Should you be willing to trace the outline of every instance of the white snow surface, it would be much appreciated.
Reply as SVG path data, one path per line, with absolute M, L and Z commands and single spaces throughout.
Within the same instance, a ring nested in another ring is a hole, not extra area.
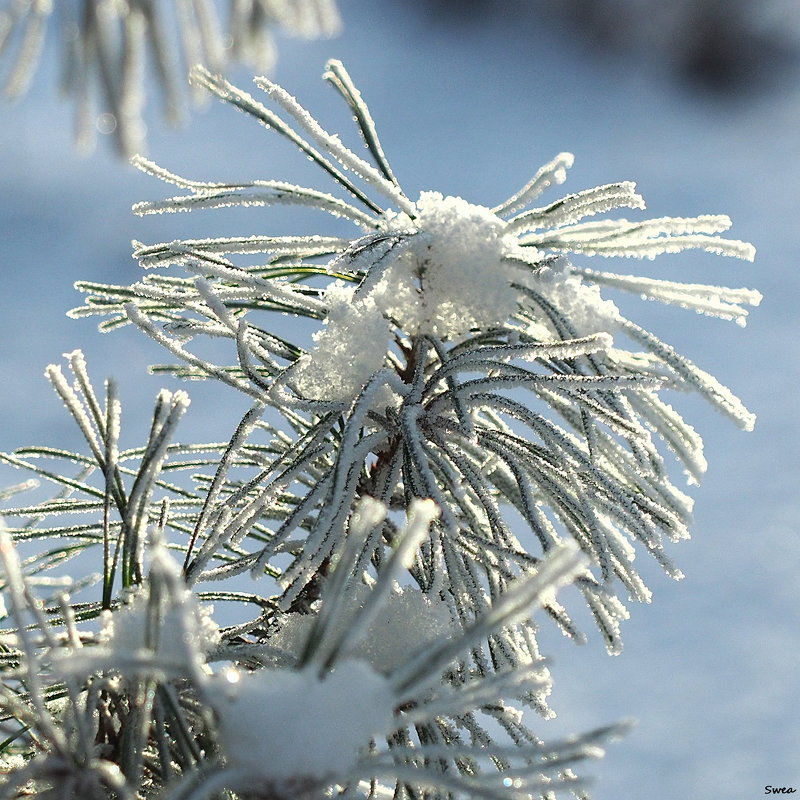
M 219 716 L 221 740 L 229 765 L 243 771 L 248 777 L 271 782 L 279 789 L 298 782 L 345 778 L 358 759 L 359 753 L 373 738 L 391 732 L 394 697 L 387 681 L 364 662 L 353 660 L 339 663 L 334 671 L 321 679 L 311 671 L 266 668 L 253 672 L 230 671 L 214 677 L 208 687 L 209 700 Z

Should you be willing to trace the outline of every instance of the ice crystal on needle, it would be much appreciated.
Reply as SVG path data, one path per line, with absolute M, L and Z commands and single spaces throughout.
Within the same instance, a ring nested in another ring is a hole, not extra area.
M 229 206 L 286 204 L 312 207 L 355 224 L 354 237 L 258 235 L 135 246 L 147 276 L 130 289 L 86 284 L 88 303 L 75 314 L 107 314 L 106 329 L 131 321 L 186 364 L 167 368 L 185 377 L 214 377 L 287 416 L 298 438 L 275 443 L 281 457 L 255 484 L 208 509 L 216 543 L 245 543 L 250 522 L 273 514 L 282 492 L 292 491 L 293 513 L 272 528 L 268 541 L 211 570 L 200 556 L 188 558 L 189 575 L 219 578 L 247 570 L 259 575 L 282 551 L 296 554 L 281 574 L 283 610 L 302 609 L 347 535 L 347 519 L 355 501 L 367 494 L 400 509 L 414 498 L 431 497 L 442 511 L 411 570 L 422 592 L 451 596 L 454 615 L 463 622 L 486 609 L 514 576 L 523 574 L 564 538 L 573 538 L 591 558 L 596 570 L 576 580 L 611 650 L 619 649 L 619 622 L 628 612 L 612 587 L 619 581 L 629 598 L 646 602 L 651 595 L 634 568 L 632 543 L 638 543 L 677 578 L 664 542 L 687 537 L 692 501 L 670 478 L 663 451 L 671 450 L 695 482 L 705 469 L 700 437 L 662 397 L 662 390 L 695 390 L 746 429 L 755 419 L 732 392 L 656 336 L 626 317 L 601 293 L 606 285 L 741 323 L 760 295 L 752 290 L 679 283 L 589 269 L 581 263 L 586 256 L 647 258 L 694 249 L 752 260 L 753 246 L 719 236 L 731 223 L 724 215 L 636 220 L 602 218 L 609 210 L 645 207 L 633 183 L 625 181 L 585 190 L 536 206 L 541 194 L 564 181 L 573 156 L 560 153 L 509 199 L 491 208 L 428 190 L 413 201 L 402 189 L 383 151 L 371 115 L 342 64 L 331 61 L 325 76 L 352 109 L 372 164 L 325 130 L 288 92 L 264 78 L 255 79 L 277 111 L 204 69 L 194 71 L 194 81 L 291 141 L 343 189 L 343 197 L 283 182 L 211 183 L 181 178 L 141 158 L 140 168 L 183 189 L 184 195 L 136 205 L 139 215 Z M 266 311 L 311 318 L 320 324 L 311 346 L 271 333 Z M 214 364 L 198 355 L 193 343 L 206 335 L 235 341 L 234 363 Z M 535 653 L 531 631 L 504 640 L 511 662 Z M 367 557 L 378 559 L 393 537 L 389 520 L 383 536 L 369 542 Z M 578 635 L 566 611 L 555 603 L 548 610 L 569 636 Z M 513 506 L 528 528 L 512 532 L 504 513 Z M 156 269 L 176 264 L 188 270 L 189 278 L 166 277 Z

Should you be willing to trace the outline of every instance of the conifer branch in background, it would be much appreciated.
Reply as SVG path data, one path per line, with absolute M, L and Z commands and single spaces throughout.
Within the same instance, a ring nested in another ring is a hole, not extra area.
M 112 134 L 119 151 L 126 158 L 145 150 L 146 130 L 143 119 L 145 70 L 153 70 L 161 89 L 164 117 L 174 124 L 182 116 L 186 92 L 186 78 L 190 66 L 200 62 L 220 72 L 232 61 L 239 61 L 260 72 L 271 72 L 276 56 L 273 32 L 277 31 L 308 38 L 336 35 L 341 25 L 334 0 L 128 0 L 0 0 L 0 84 L 6 97 L 18 97 L 26 92 L 34 74 L 48 29 L 54 27 L 61 41 L 63 66 L 60 89 L 74 100 L 76 111 L 76 137 L 79 148 L 91 148 L 96 129 Z M 195 92 L 193 101 L 202 100 L 202 93 Z

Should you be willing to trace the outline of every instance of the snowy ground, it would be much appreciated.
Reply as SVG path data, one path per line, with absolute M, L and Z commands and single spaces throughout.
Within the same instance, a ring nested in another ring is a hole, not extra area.
M 734 218 L 734 237 L 753 241 L 760 251 L 755 265 L 693 254 L 614 265 L 617 270 L 761 289 L 766 298 L 746 330 L 689 313 L 634 302 L 626 310 L 732 387 L 760 417 L 755 433 L 745 435 L 696 401 L 682 406 L 707 439 L 710 473 L 699 491 L 694 540 L 671 551 L 688 577 L 675 585 L 651 568 L 654 605 L 633 609 L 622 656 L 607 658 L 597 637 L 580 650 L 545 634 L 545 649 L 554 659 L 556 732 L 576 731 L 623 717 L 638 717 L 639 727 L 590 770 L 598 776 L 595 800 L 751 799 L 763 794 L 765 785 L 800 787 L 798 698 L 800 694 L 799 539 L 797 384 L 798 370 L 796 199 L 800 176 L 800 92 L 785 90 L 728 101 L 685 91 L 643 64 L 601 58 L 561 31 L 489 13 L 465 22 L 428 4 L 343 0 L 344 34 L 330 43 L 283 42 L 276 77 L 332 129 L 349 127 L 348 116 L 319 77 L 327 57 L 342 58 L 371 107 L 394 169 L 411 197 L 430 188 L 490 206 L 512 193 L 545 161 L 564 149 L 577 155 L 567 188 L 575 190 L 625 178 L 636 180 L 653 216 L 727 212 Z M 327 232 L 311 212 L 289 218 L 275 210 L 138 220 L 127 211 L 134 201 L 165 196 L 162 186 L 114 160 L 104 145 L 91 159 L 79 159 L 70 148 L 70 108 L 51 102 L 54 64 L 45 64 L 32 96 L 17 107 L 0 106 L 0 381 L 0 450 L 33 443 L 77 447 L 77 434 L 40 376 L 46 364 L 81 346 L 98 381 L 108 373 L 119 377 L 130 440 L 141 438 L 159 381 L 143 376 L 145 365 L 164 356 L 129 330 L 98 338 L 92 322 L 71 322 L 63 314 L 80 301 L 71 284 L 79 278 L 129 283 L 137 277 L 128 242 L 231 233 Z M 286 144 L 229 109 L 215 106 L 177 133 L 152 120 L 150 155 L 171 169 L 198 179 L 279 178 L 325 187 L 309 165 Z M 219 396 L 188 387 L 195 401 L 183 430 L 185 440 L 227 436 L 235 411 L 219 408 Z

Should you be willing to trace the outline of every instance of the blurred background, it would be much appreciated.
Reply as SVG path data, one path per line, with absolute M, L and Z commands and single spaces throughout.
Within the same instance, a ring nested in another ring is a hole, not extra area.
M 553 659 L 555 721 L 537 726 L 546 739 L 627 717 L 640 720 L 631 735 L 611 747 L 605 761 L 584 768 L 596 776 L 595 800 L 749 799 L 764 795 L 766 785 L 800 787 L 800 541 L 798 371 L 800 350 L 797 200 L 800 183 L 800 13 L 797 0 L 675 0 L 669 3 L 640 0 L 418 0 L 340 0 L 343 32 L 332 40 L 277 39 L 279 57 L 273 74 L 331 130 L 358 144 L 348 113 L 320 76 L 327 58 L 341 58 L 373 111 L 386 152 L 408 195 L 430 188 L 490 207 L 516 191 L 542 163 L 564 149 L 577 155 L 564 192 L 619 180 L 636 180 L 651 216 L 726 213 L 734 219 L 733 237 L 753 241 L 760 252 L 754 265 L 691 252 L 647 262 L 602 263 L 601 269 L 760 289 L 766 298 L 746 329 L 685 311 L 617 297 L 624 311 L 723 380 L 760 416 L 755 432 L 743 434 L 696 399 L 679 397 L 674 401 L 705 437 L 711 468 L 698 490 L 694 539 L 670 550 L 687 577 L 677 584 L 642 563 L 655 596 L 652 606 L 633 607 L 621 656 L 608 657 L 597 634 L 579 649 L 543 626 L 543 649 Z M 261 209 L 138 219 L 128 211 L 133 201 L 162 198 L 171 191 L 117 159 L 103 132 L 94 155 L 81 158 L 71 146 L 73 107 L 57 99 L 58 48 L 48 46 L 28 97 L 0 109 L 0 451 L 32 443 L 80 448 L 79 435 L 42 376 L 45 365 L 81 347 L 97 382 L 115 374 L 123 400 L 123 443 L 138 444 L 146 434 L 152 399 L 165 379 L 146 375 L 146 364 L 167 360 L 155 345 L 128 329 L 100 337 L 92 320 L 70 321 L 64 313 L 81 302 L 74 280 L 132 283 L 139 273 L 130 256 L 130 239 L 151 242 L 198 236 L 337 232 L 336 225 L 314 212 Z M 154 83 L 147 120 L 150 157 L 174 172 L 201 180 L 283 179 L 320 188 L 332 188 L 289 144 L 222 104 L 213 104 L 176 130 L 162 123 Z M 192 383 L 193 403 L 179 438 L 198 442 L 229 437 L 240 409 L 231 393 Z M 246 88 L 252 76 L 246 68 L 233 68 L 232 78 Z M 0 486 L 22 479 L 11 470 L 2 470 Z

